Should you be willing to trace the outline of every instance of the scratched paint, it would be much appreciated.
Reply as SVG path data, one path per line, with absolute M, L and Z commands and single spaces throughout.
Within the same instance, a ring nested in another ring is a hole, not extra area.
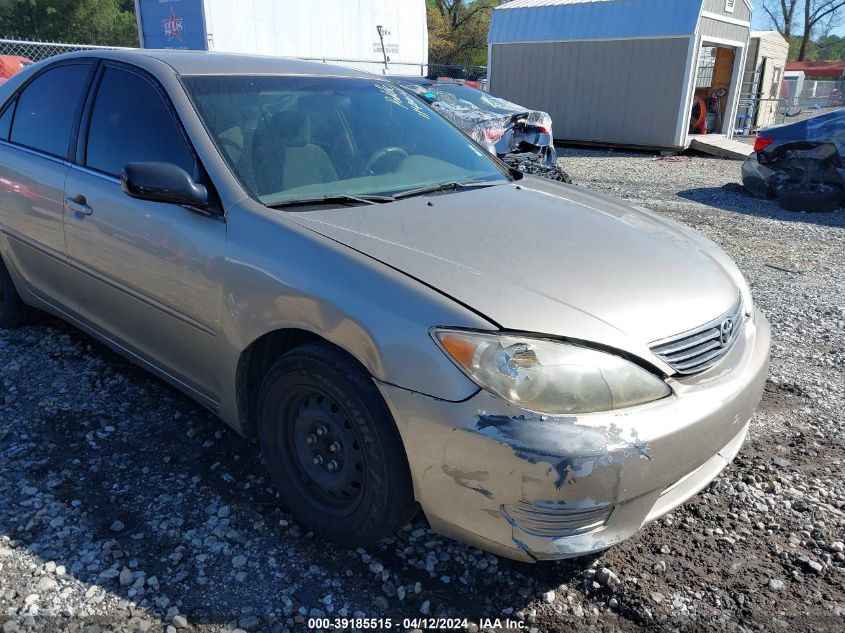
M 545 416 L 537 414 L 525 413 L 515 416 L 498 415 L 479 412 L 475 426 L 470 430 L 483 434 L 511 447 L 516 455 L 532 464 L 547 463 L 557 473 L 556 486 L 559 490 L 567 483 L 575 483 L 580 479 L 588 477 L 600 466 L 621 468 L 628 459 L 637 456 L 648 459 L 647 447 L 638 442 L 624 439 L 617 427 L 590 427 L 576 424 L 577 418 L 570 416 Z
M 444 473 L 455 481 L 456 484 L 463 487 L 478 493 L 490 499 L 494 496 L 492 492 L 479 484 L 478 482 L 486 481 L 490 475 L 486 472 L 482 471 L 474 471 L 466 472 L 454 467 L 443 465 L 441 468 Z

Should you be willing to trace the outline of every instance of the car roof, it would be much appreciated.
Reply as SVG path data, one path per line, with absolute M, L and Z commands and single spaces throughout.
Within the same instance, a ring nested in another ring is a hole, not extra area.
M 83 57 L 88 58 L 95 57 L 120 61 L 146 67 L 158 62 L 168 65 L 179 75 L 256 75 L 265 74 L 340 77 L 374 79 L 375 75 L 345 67 L 296 59 L 276 57 L 215 52 L 160 49 L 92 49 L 67 54 L 52 58 L 48 61 L 53 61 Z

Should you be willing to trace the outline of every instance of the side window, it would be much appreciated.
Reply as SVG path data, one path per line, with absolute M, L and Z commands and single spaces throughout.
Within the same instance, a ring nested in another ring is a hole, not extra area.
M 10 133 L 12 119 L 16 106 L 16 100 L 14 100 L 7 106 L 0 119 L 0 140 L 8 141 Z
M 117 176 L 127 163 L 152 161 L 174 163 L 194 176 L 195 170 L 195 159 L 173 114 L 160 93 L 149 81 L 134 73 L 107 67 L 102 78 L 94 103 L 88 135 L 86 155 L 86 165 L 94 169 Z
M 12 125 L 10 141 L 63 158 L 67 156 L 71 133 L 90 69 L 88 64 L 62 65 L 46 71 L 31 82 L 23 91 L 19 98 Z

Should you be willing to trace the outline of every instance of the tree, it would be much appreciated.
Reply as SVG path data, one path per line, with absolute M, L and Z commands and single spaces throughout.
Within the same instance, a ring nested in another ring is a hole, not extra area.
M 765 0 L 762 5 L 762 8 L 769 17 L 775 29 L 785 38 L 789 40 L 792 35 L 795 14 L 800 0 Z
M 462 0 L 427 0 L 427 9 L 429 36 L 429 55 L 431 59 L 448 63 L 473 64 L 482 64 L 486 61 L 487 43 L 487 33 L 492 9 L 500 4 L 500 0 L 473 0 L 466 2 Z
M 813 48 L 812 36 L 820 31 L 822 37 L 828 34 L 837 21 L 845 4 L 845 0 L 765 0 L 761 6 L 770 19 L 773 25 L 790 43 L 790 59 L 797 58 L 798 61 L 804 61 L 812 56 Z M 800 44 L 794 48 L 793 31 L 800 28 Z M 799 17 L 803 17 L 803 24 L 797 25 L 795 20 Z
M 815 61 L 836 61 L 845 59 L 845 38 L 834 35 L 828 35 L 818 39 L 815 43 L 816 49 L 812 57 Z
M 798 61 L 803 61 L 807 58 L 808 49 L 810 45 L 813 31 L 816 27 L 823 27 L 828 31 L 839 15 L 840 10 L 845 6 L 845 0 L 805 0 L 804 7 L 804 23 L 802 41 L 798 56 Z
M 23 39 L 123 46 L 138 46 L 138 39 L 133 0 L 0 0 L 0 33 L 6 37 Z

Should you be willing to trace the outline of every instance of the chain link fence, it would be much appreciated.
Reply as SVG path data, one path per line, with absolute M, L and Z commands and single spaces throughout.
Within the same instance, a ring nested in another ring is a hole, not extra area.
M 388 74 L 393 75 L 424 76 L 433 78 L 444 77 L 478 82 L 482 85 L 486 84 L 486 67 L 482 66 L 461 65 L 432 62 L 421 63 L 405 62 L 390 62 L 386 64 L 382 61 L 329 58 L 301 58 L 306 60 L 349 67 L 358 70 L 380 75 Z M 74 51 L 99 49 L 114 50 L 121 47 L 113 47 L 77 44 L 5 39 L 0 39 L 0 55 L 20 57 L 36 62 L 61 54 Z
M 485 66 L 478 66 L 440 63 L 436 62 L 394 62 L 390 61 L 386 64 L 382 61 L 368 61 L 333 58 L 314 58 L 302 57 L 303 60 L 312 61 L 344 66 L 375 74 L 422 76 L 433 78 L 444 77 L 477 82 L 486 80 L 487 70 Z
M 808 80 L 799 85 L 789 81 L 783 81 L 779 93 L 781 98 L 760 98 L 745 94 L 741 95 L 737 114 L 736 135 L 753 135 L 765 127 L 801 121 L 828 112 L 845 107 L 845 81 L 825 80 Z
M 114 47 L 64 43 L 40 42 L 24 40 L 0 39 L 0 55 L 9 56 L 23 57 L 35 62 L 65 53 L 83 50 L 102 49 L 113 50 L 121 47 Z

